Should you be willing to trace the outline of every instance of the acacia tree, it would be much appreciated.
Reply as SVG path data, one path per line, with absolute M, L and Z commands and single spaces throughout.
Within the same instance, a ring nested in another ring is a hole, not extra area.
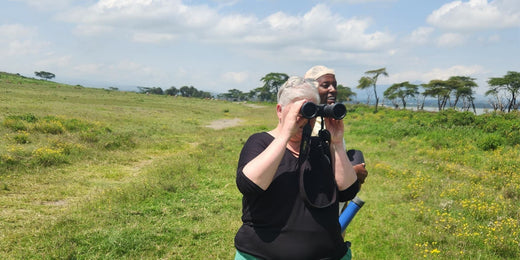
M 470 77 L 464 76 L 453 76 L 448 79 L 447 83 L 452 91 L 455 97 L 454 103 L 453 101 L 452 106 L 454 109 L 461 100 L 463 103 L 462 108 L 467 110 L 468 106 L 472 106 L 475 113 L 476 113 L 475 105 L 474 104 L 473 89 L 479 86 L 475 83 L 475 79 Z
M 485 95 L 487 96 L 491 96 L 493 98 L 489 100 L 489 104 L 492 106 L 494 111 L 498 111 L 505 112 L 507 100 L 502 97 L 499 95 L 499 91 L 496 89 L 491 89 L 487 91 L 486 91 Z
M 362 89 L 366 89 L 373 85 L 372 81 L 373 82 L 372 78 L 364 76 L 359 79 L 357 88 Z M 367 102 L 367 106 L 369 104 L 370 94 L 368 94 Z
M 376 102 L 375 107 L 375 112 L 377 112 L 378 107 L 379 99 L 376 88 L 378 77 L 381 75 L 388 76 L 388 73 L 386 72 L 386 68 L 379 68 L 381 69 L 366 71 L 365 73 L 367 76 L 362 77 L 359 81 L 359 85 L 356 87 L 361 89 L 365 89 L 372 86 L 373 88 L 375 98 Z
M 392 85 L 387 89 L 385 90 L 384 95 L 384 96 L 392 101 L 396 107 L 399 107 L 399 103 L 395 100 L 400 100 L 402 104 L 404 109 L 406 109 L 406 99 L 410 97 L 414 97 L 419 94 L 418 89 L 418 85 L 412 84 L 407 81 L 399 83 L 396 83 Z
M 427 96 L 423 93 L 425 92 L 420 92 L 416 95 L 415 99 L 417 104 L 417 109 L 420 110 L 424 110 L 425 101 Z M 422 84 L 420 85 L 424 90 L 425 85 L 426 84 Z
M 265 89 L 264 87 L 260 87 L 256 88 L 249 93 L 249 96 L 251 96 L 261 101 L 273 101 L 273 95 L 270 91 L 269 89 Z
M 272 101 L 276 100 L 276 96 L 278 92 L 279 87 L 283 85 L 288 79 L 289 77 L 287 74 L 283 73 L 276 73 L 272 72 L 272 73 L 267 74 L 263 77 L 261 79 L 264 83 L 265 84 L 261 87 L 254 90 L 259 94 L 260 99 L 264 101 Z
M 498 95 L 501 91 L 506 92 L 507 95 L 509 95 L 507 107 L 507 112 L 511 112 L 511 110 L 518 109 L 520 104 L 516 100 L 520 93 L 520 72 L 508 71 L 504 77 L 491 78 L 487 81 L 493 91 L 490 93 L 494 93 Z
M 351 101 L 351 100 L 353 96 L 356 96 L 356 93 L 353 92 L 350 87 L 344 86 L 340 84 L 338 84 L 337 87 L 337 97 L 338 101 Z
M 184 97 L 191 97 L 196 95 L 197 89 L 192 86 L 182 86 L 179 90 L 180 95 Z
M 245 94 L 241 91 L 237 89 L 232 89 L 227 91 L 229 92 L 227 93 L 222 94 L 222 98 L 223 96 L 224 98 L 238 101 L 247 100 L 247 94 Z
M 437 102 L 439 111 L 443 110 L 445 107 L 449 99 L 451 91 L 449 87 L 447 82 L 442 80 L 432 80 L 428 83 L 422 85 L 425 90 L 424 89 L 423 95 L 432 97 L 437 98 Z
M 179 92 L 179 91 L 175 86 L 171 86 L 171 87 L 165 90 L 164 93 L 167 95 L 174 96 L 178 94 Z
M 40 71 L 38 72 L 34 72 L 34 73 L 36 76 L 41 78 L 47 80 L 54 78 L 55 78 L 55 74 L 48 72 L 44 71 Z
M 164 93 L 162 89 L 159 87 L 136 87 L 138 88 L 140 93 L 148 94 L 152 94 L 161 95 Z

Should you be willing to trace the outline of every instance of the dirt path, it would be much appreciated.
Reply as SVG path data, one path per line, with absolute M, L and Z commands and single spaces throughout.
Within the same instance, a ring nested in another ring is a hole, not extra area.
M 231 119 L 224 119 L 216 120 L 205 126 L 216 130 L 224 129 L 225 128 L 237 126 L 241 124 L 244 120 L 243 120 L 239 118 L 235 118 Z
M 216 130 L 224 129 L 225 128 L 237 126 L 244 122 L 245 121 L 239 118 L 235 118 L 231 119 L 224 119 L 216 120 L 205 126 Z M 247 103 L 243 103 L 243 105 L 253 108 L 262 108 L 265 106 L 255 104 L 251 104 L 246 102 Z

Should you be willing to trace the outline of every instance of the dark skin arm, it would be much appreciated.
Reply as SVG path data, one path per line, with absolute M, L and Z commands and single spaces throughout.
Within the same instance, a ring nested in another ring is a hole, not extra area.
M 365 163 L 361 163 L 363 164 L 358 164 L 353 166 L 357 176 L 358 181 L 360 185 L 364 183 L 366 178 L 368 174 L 368 172 L 365 167 Z

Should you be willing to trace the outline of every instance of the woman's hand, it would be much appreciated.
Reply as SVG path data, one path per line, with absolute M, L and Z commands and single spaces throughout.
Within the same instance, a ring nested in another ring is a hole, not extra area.
M 305 118 L 300 115 L 300 110 L 302 106 L 307 100 L 300 100 L 293 103 L 287 104 L 282 110 L 281 107 L 279 113 L 281 128 L 281 134 L 286 134 L 290 138 L 296 136 L 301 133 L 303 126 L 307 123 L 308 119 Z
M 330 132 L 331 136 L 331 143 L 343 143 L 344 133 L 344 127 L 343 120 L 337 120 L 332 118 L 326 117 L 324 119 L 326 125 L 326 129 Z
M 287 148 L 287 146 L 291 139 L 298 138 L 298 143 L 301 138 L 301 134 L 303 127 L 308 120 L 300 116 L 300 108 L 306 100 L 300 100 L 289 104 L 282 109 L 280 105 L 277 105 L 277 114 L 279 118 L 279 123 L 276 129 L 270 132 L 274 136 L 274 140 L 267 146 L 267 148 L 256 157 L 244 166 L 243 170 L 243 174 L 265 191 L 270 185 L 278 168 Z

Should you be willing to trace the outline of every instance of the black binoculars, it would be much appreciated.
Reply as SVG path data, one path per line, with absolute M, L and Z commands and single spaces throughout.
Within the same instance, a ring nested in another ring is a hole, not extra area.
M 330 105 L 321 104 L 323 105 L 317 105 L 312 102 L 305 102 L 302 106 L 300 110 L 300 114 L 305 118 L 310 119 L 318 116 L 334 118 L 334 119 L 339 120 L 344 118 L 346 114 L 346 106 L 340 103 L 337 103 Z

